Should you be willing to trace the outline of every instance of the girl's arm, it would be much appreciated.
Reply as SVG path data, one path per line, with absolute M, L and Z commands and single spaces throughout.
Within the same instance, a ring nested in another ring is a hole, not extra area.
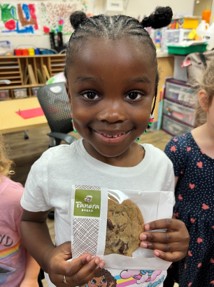
M 39 263 L 43 270 L 47 272 L 48 268 L 47 264 L 50 253 L 55 249 L 55 247 L 50 236 L 48 227 L 46 223 L 46 220 L 48 212 L 31 212 L 24 210 L 22 215 L 21 226 L 22 240 L 24 245 L 28 251 L 36 260 Z
M 38 277 L 40 269 L 40 267 L 33 257 L 29 255 L 29 253 L 26 254 L 27 258 L 26 265 L 25 275 L 22 282 L 21 281 L 20 287 L 27 287 L 31 286 L 32 287 L 37 287 L 39 286 L 38 281 Z

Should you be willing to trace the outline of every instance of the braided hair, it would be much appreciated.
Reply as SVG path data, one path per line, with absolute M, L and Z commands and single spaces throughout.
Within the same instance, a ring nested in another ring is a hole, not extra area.
M 144 17 L 142 21 L 139 21 L 133 17 L 122 15 L 108 16 L 103 14 L 91 17 L 87 17 L 85 13 L 81 11 L 76 11 L 70 15 L 70 22 L 74 30 L 74 31 L 69 40 L 67 50 L 66 57 L 65 76 L 67 77 L 69 67 L 76 51 L 81 50 L 83 41 L 84 41 L 92 37 L 97 38 L 104 38 L 114 40 L 120 39 L 126 37 L 135 37 L 140 45 L 147 45 L 150 47 L 156 68 L 157 66 L 156 48 L 146 29 L 143 28 L 150 27 L 156 29 L 166 26 L 170 23 L 173 15 L 172 11 L 170 7 L 157 7 L 155 11 L 147 17 Z M 155 105 L 157 91 L 158 81 L 159 80 L 157 67 L 156 70 L 156 77 L 155 96 L 153 104 L 152 112 L 153 112 Z

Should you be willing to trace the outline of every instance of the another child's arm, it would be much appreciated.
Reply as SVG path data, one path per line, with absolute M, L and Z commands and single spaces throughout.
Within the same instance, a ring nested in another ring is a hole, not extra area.
M 27 258 L 26 267 L 25 271 L 25 275 L 20 285 L 20 287 L 27 287 L 31 286 L 32 287 L 39 287 L 38 281 L 38 277 L 40 269 L 40 267 L 33 257 L 28 253 L 26 254 Z
M 31 212 L 24 210 L 23 217 L 22 215 L 21 229 L 23 240 L 25 246 L 29 252 L 37 261 L 40 265 L 44 271 L 48 273 L 51 280 L 56 286 L 66 286 L 63 282 L 65 276 L 70 287 L 74 286 L 81 285 L 87 282 L 92 278 L 97 267 L 103 267 L 104 263 L 97 257 L 93 257 L 89 254 L 85 254 L 77 258 L 72 260 L 67 260 L 72 258 L 71 249 L 71 242 L 66 242 L 56 247 L 53 243 L 51 239 L 46 221 L 47 216 L 48 212 Z
M 185 257 L 187 253 L 189 244 L 189 234 L 185 225 L 182 221 L 175 219 L 160 219 L 149 223 L 144 226 L 145 230 L 140 236 L 141 243 L 140 246 L 146 248 L 154 250 L 154 254 L 158 257 L 164 260 L 174 262 L 178 261 Z

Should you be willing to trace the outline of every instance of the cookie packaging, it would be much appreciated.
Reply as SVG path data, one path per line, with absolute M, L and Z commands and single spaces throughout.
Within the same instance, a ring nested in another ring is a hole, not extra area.
M 152 251 L 139 247 L 139 234 L 143 231 L 143 224 L 157 219 L 166 218 L 171 218 L 174 202 L 174 195 L 172 191 L 163 191 L 145 192 L 129 190 L 111 190 L 106 188 L 95 186 L 73 186 L 71 197 L 71 233 L 72 255 L 75 258 L 86 252 L 100 256 L 105 261 L 105 265 L 104 269 L 97 269 L 96 276 L 84 286 L 91 287 L 92 282 L 96 282 L 101 287 L 114 287 L 118 286 L 122 287 L 129 286 L 152 287 L 162 286 L 166 276 L 166 271 L 171 263 L 163 260 L 154 256 Z M 142 224 L 142 231 L 140 229 Z

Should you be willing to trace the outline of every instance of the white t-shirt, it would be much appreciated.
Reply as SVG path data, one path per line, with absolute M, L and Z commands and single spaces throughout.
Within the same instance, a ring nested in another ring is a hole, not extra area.
M 55 207 L 55 234 L 56 246 L 71 239 L 71 233 L 70 216 L 69 212 L 70 208 L 70 196 L 73 185 L 88 185 L 105 187 L 117 190 L 123 190 L 158 191 L 170 191 L 174 192 L 174 175 L 172 163 L 168 158 L 163 151 L 149 144 L 142 144 L 145 151 L 145 155 L 142 161 L 137 165 L 133 167 L 117 167 L 106 164 L 90 156 L 83 146 L 82 138 L 69 145 L 60 145 L 56 147 L 48 149 L 33 165 L 31 169 L 26 182 L 25 189 L 21 202 L 22 207 L 27 210 L 32 212 L 45 211 Z

